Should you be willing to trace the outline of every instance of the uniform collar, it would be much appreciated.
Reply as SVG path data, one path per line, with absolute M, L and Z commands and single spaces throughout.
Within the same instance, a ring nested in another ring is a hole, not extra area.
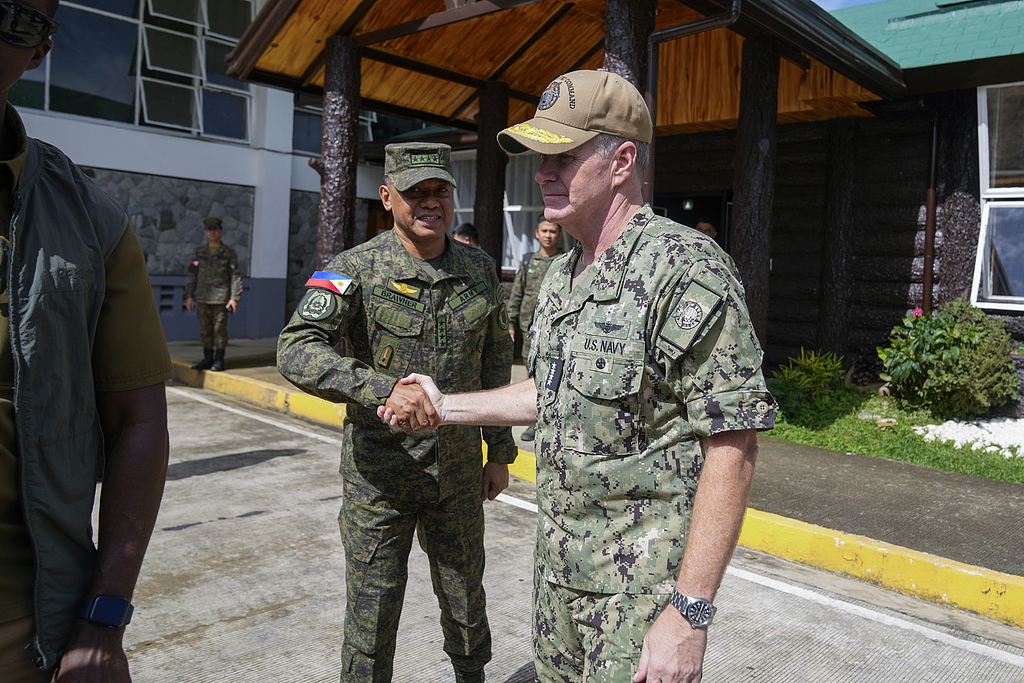
M 579 300 L 580 305 L 589 298 L 595 301 L 612 301 L 620 297 L 627 271 L 627 264 L 636 244 L 648 223 L 653 219 L 654 215 L 649 206 L 645 204 L 630 220 L 620 237 L 607 249 L 598 258 L 572 291 L 568 290 L 574 268 L 582 254 L 582 249 L 578 244 L 565 260 L 562 270 L 565 291 L 564 298 L 568 300 Z
M 389 232 L 388 241 L 394 265 L 391 277 L 397 280 L 417 279 L 428 282 L 436 281 L 425 272 L 407 251 L 393 228 Z M 453 278 L 465 278 L 472 270 L 472 261 L 463 250 L 456 248 L 454 241 L 445 234 L 445 249 L 440 263 L 437 268 L 439 275 L 439 280 Z

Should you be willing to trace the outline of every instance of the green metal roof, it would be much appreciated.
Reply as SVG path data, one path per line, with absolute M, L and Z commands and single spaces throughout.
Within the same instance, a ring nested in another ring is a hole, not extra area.
M 1024 54 L 1024 0 L 968 0 L 964 2 L 949 2 L 942 0 L 886 0 L 833 11 L 831 15 L 896 62 L 904 69 L 909 69 Z

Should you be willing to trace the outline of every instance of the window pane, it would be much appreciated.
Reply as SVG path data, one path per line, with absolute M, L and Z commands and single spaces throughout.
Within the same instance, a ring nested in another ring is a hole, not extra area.
M 238 39 L 252 20 L 252 3 L 247 0 L 208 0 L 209 30 L 214 33 Z
M 75 0 L 77 4 L 107 12 L 124 16 L 137 18 L 139 15 L 139 0 Z M 62 26 L 60 33 L 63 34 L 63 19 L 60 19 Z M 65 10 L 61 8 L 61 14 L 63 15 Z
M 225 58 L 234 46 L 211 40 L 205 40 L 206 54 L 206 76 L 208 84 L 239 90 L 248 91 L 248 84 L 227 75 L 226 71 L 228 65 Z
M 34 70 L 24 72 L 21 78 L 8 92 L 8 101 L 16 107 L 23 108 L 44 109 L 45 73 L 44 65 Z
M 166 125 L 191 130 L 198 130 L 196 91 L 191 88 L 168 83 L 157 82 L 146 79 L 143 83 L 143 94 L 144 114 L 146 122 Z
M 145 28 L 147 66 L 152 69 L 188 76 L 196 76 L 203 77 L 198 51 L 198 42 L 195 37 L 149 27 Z
M 1024 207 L 991 207 L 989 223 L 990 245 L 989 263 L 991 271 L 989 277 L 991 296 L 1024 297 Z
M 198 25 L 205 26 L 200 0 L 150 0 L 150 5 L 151 10 L 154 14 L 172 18 Z
M 247 112 L 248 98 L 232 94 L 209 90 L 203 90 L 203 118 L 205 135 L 224 137 L 243 140 L 247 139 Z
M 293 149 L 314 154 L 322 154 L 322 116 L 315 114 L 296 110 L 294 115 L 293 122 Z
M 1024 107 L 1024 85 L 989 88 L 987 93 L 990 158 L 990 187 L 1024 187 Z
M 60 33 L 48 58 L 51 62 L 50 110 L 130 123 L 134 122 L 135 110 L 135 52 L 137 41 L 137 24 L 63 6 Z

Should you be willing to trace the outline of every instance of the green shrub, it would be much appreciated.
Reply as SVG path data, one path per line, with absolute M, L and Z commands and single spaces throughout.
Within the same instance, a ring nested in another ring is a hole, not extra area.
M 892 383 L 898 396 L 914 405 L 927 405 L 936 416 L 968 418 L 986 413 L 992 406 L 1004 403 L 1016 395 L 1017 382 L 1010 354 L 1010 336 L 1000 323 L 966 301 L 957 300 L 942 305 L 936 315 L 921 315 L 918 309 L 892 329 L 889 347 L 878 347 L 878 354 L 885 368 L 882 378 Z
M 817 396 L 825 393 L 841 383 L 843 378 L 842 358 L 832 353 L 822 354 L 816 351 L 806 352 L 802 347 L 800 357 L 791 357 L 788 364 L 780 367 L 773 375 L 776 379 L 795 384 L 803 388 L 812 396 Z

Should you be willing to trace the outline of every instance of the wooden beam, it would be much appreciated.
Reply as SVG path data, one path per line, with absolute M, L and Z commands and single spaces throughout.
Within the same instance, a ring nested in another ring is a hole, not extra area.
M 494 70 L 486 80 L 490 81 L 496 81 L 528 50 L 533 47 L 576 3 L 570 2 L 564 5 L 557 11 L 536 31 L 521 45 L 519 49 Z M 464 101 L 449 118 L 454 120 L 461 116 L 465 111 L 480 95 L 480 89 L 478 89 L 468 97 Z
M 425 17 L 364 34 L 356 38 L 358 46 L 366 46 L 434 29 L 459 23 L 491 14 L 497 12 L 547 0 L 482 0 L 457 9 L 433 14 Z
M 363 0 L 363 2 L 351 13 L 342 26 L 338 30 L 335 35 L 349 35 L 353 31 L 379 0 Z M 309 85 L 316 77 L 323 68 L 326 58 L 326 45 L 320 52 L 304 73 L 302 79 L 303 86 Z
M 780 56 L 804 71 L 809 71 L 812 61 L 800 51 L 786 44 L 779 44 Z M 709 0 L 676 0 L 680 3 L 706 16 L 721 12 L 726 8 Z M 758 37 L 762 32 L 745 21 L 741 14 L 740 19 L 729 27 L 732 31 L 748 39 Z
M 262 55 L 273 40 L 279 28 L 302 0 L 268 0 L 255 19 L 246 29 L 236 46 L 229 53 L 226 58 L 228 62 L 227 74 L 240 80 L 246 79 Z

